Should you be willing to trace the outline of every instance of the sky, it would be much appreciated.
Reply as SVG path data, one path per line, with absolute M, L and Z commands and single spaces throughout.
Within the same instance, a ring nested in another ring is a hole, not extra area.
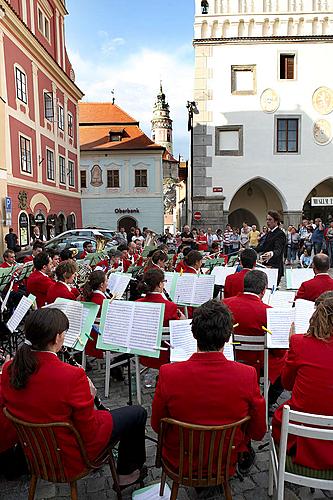
M 154 101 L 159 90 L 159 83 L 162 79 L 163 88 L 170 106 L 171 116 L 173 120 L 174 155 L 188 158 L 188 142 L 186 101 L 192 99 L 194 63 L 194 53 L 192 45 L 193 34 L 194 0 L 67 0 L 66 4 L 69 14 L 66 19 L 66 39 L 68 53 L 76 75 L 76 83 L 85 94 L 84 101 L 111 101 L 114 88 L 115 103 L 140 122 L 141 127 L 147 135 L 151 135 L 151 120 Z

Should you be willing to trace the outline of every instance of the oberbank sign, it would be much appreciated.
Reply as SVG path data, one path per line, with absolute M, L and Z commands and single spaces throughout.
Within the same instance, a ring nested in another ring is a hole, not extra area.
M 311 200 L 311 206 L 333 206 L 333 197 L 312 197 Z

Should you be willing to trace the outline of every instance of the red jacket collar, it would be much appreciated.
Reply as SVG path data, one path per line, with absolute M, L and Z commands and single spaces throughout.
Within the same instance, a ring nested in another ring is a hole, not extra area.
M 216 361 L 221 362 L 227 362 L 227 360 L 223 353 L 218 351 L 214 352 L 195 353 L 188 359 L 191 361 L 208 363 Z

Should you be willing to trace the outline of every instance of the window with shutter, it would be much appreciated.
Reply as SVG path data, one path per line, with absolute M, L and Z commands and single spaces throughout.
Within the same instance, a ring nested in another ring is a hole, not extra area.
M 280 79 L 286 79 L 291 80 L 295 79 L 295 54 L 280 54 Z

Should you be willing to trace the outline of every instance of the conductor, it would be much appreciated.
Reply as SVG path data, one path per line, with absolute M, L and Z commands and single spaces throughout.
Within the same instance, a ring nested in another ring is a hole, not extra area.
M 279 283 L 284 273 L 284 267 L 283 263 L 284 257 L 284 252 L 286 244 L 286 236 L 282 229 L 279 227 L 281 222 L 279 213 L 275 211 L 271 210 L 267 212 L 266 223 L 269 230 L 263 244 L 258 246 L 256 249 L 258 252 L 262 253 L 261 258 L 262 262 L 268 267 L 278 269 L 278 283 Z

